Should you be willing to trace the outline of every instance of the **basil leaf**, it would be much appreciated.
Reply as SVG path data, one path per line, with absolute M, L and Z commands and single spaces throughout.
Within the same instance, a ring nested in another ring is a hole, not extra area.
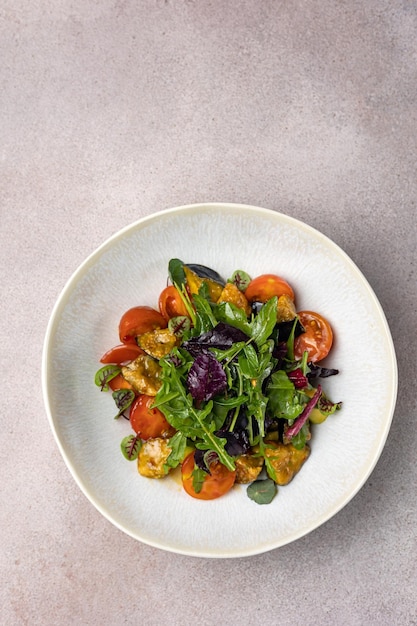
M 249 498 L 258 504 L 270 504 L 277 494 L 278 490 L 276 483 L 272 479 L 269 478 L 257 480 L 250 484 L 247 488 L 247 494 Z

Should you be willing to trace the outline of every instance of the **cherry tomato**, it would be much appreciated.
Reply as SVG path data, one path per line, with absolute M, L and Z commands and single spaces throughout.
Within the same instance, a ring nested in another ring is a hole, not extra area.
M 290 296 L 293 301 L 294 299 L 294 292 L 291 286 L 282 278 L 273 274 L 263 274 L 251 280 L 245 292 L 245 295 L 249 302 L 265 302 L 275 296 L 280 297 L 278 296 L 286 295 Z
M 121 389 L 132 389 L 133 391 L 133 388 L 129 382 L 120 374 L 115 377 L 109 381 L 109 387 L 114 391 Z
M 161 293 L 159 299 L 159 308 L 162 315 L 166 320 L 179 316 L 188 316 L 188 312 L 176 287 L 172 285 L 165 288 Z
M 197 493 L 194 489 L 193 484 L 193 478 L 192 473 L 194 469 L 194 451 L 186 457 L 181 466 L 182 480 L 183 486 L 186 492 L 191 496 L 197 499 L 209 500 L 217 498 L 228 492 L 234 484 L 236 476 L 236 471 L 230 471 L 218 461 L 214 462 L 210 465 L 210 474 L 207 474 L 202 486 L 201 491 Z
M 301 359 L 304 351 L 308 351 L 308 361 L 315 362 L 319 361 L 325 358 L 329 352 L 331 348 L 333 340 L 333 333 L 329 322 L 319 314 L 311 311 L 302 311 L 298 313 L 300 321 L 306 332 L 298 336 L 294 342 L 294 355 L 296 359 Z
M 158 408 L 152 408 L 151 406 L 155 398 L 141 393 L 134 401 L 131 407 L 130 416 L 130 422 L 133 429 L 143 440 L 159 437 L 167 438 L 171 436 L 175 433 L 175 429 L 168 423 L 163 414 Z
M 166 328 L 167 324 L 166 321 L 159 311 L 147 306 L 138 306 L 130 309 L 123 314 L 119 324 L 119 336 L 121 341 L 125 344 L 135 344 L 136 342 L 135 337 L 146 332 L 162 328 Z
M 120 364 L 134 360 L 138 355 L 143 354 L 143 350 L 135 344 L 122 344 L 114 347 L 109 350 L 101 357 L 100 361 L 105 364 Z

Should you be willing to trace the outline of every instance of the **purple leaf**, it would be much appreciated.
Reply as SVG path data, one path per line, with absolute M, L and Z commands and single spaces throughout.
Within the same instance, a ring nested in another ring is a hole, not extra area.
M 190 369 L 187 378 L 187 386 L 190 393 L 194 400 L 199 404 L 203 401 L 207 401 L 211 399 L 215 396 L 225 391 L 227 387 L 227 378 L 222 366 L 210 352 L 205 352 L 198 355 Z
M 297 368 L 297 369 L 287 373 L 287 375 L 289 379 L 294 385 L 296 389 L 300 389 L 306 387 L 308 383 L 308 379 L 307 378 L 303 373 L 301 368 Z
M 322 393 L 322 389 L 320 385 L 318 385 L 316 392 L 307 404 L 301 414 L 297 417 L 292 425 L 288 429 L 285 434 L 288 439 L 292 439 L 296 435 L 297 435 L 306 422 L 309 416 L 317 403 Z
M 327 368 L 320 366 L 316 365 L 313 363 L 308 363 L 308 368 L 309 366 L 310 371 L 307 375 L 308 379 L 314 379 L 319 377 L 324 378 L 338 374 L 340 370 L 336 369 Z
M 248 336 L 240 330 L 225 323 L 220 322 L 211 330 L 204 333 L 198 337 L 191 338 L 190 340 L 183 342 L 182 347 L 186 349 L 191 355 L 195 357 L 211 348 L 217 348 L 223 350 L 230 348 L 234 343 L 248 340 Z

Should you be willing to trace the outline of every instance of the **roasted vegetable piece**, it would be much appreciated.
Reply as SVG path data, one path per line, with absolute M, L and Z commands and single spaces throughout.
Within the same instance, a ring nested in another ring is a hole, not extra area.
M 168 329 L 159 329 L 142 334 L 137 339 L 138 344 L 146 353 L 159 360 L 170 353 L 174 347 L 180 343 L 175 334 Z
M 231 283 L 227 283 L 222 291 L 218 300 L 218 303 L 224 302 L 228 302 L 234 304 L 239 308 L 245 311 L 247 317 L 249 317 L 251 313 L 251 307 L 245 295 L 238 288 L 235 284 Z
M 257 479 L 262 469 L 264 462 L 263 458 L 249 453 L 247 454 L 243 454 L 235 459 L 236 471 L 236 483 L 246 484 L 252 482 Z
M 202 278 L 192 271 L 188 266 L 184 265 L 184 271 L 186 279 L 187 286 L 191 294 L 198 294 L 200 287 L 205 283 L 209 292 L 210 297 L 213 302 L 217 302 L 223 289 L 223 285 L 209 278 Z
M 126 366 L 122 367 L 122 375 L 132 386 L 135 391 L 141 394 L 145 394 L 149 396 L 155 396 L 161 386 L 161 382 L 159 378 L 161 372 L 161 368 L 158 362 L 152 357 L 146 354 L 145 355 L 141 355 L 136 359 Z
M 285 322 L 289 322 L 295 319 L 297 314 L 294 302 L 292 298 L 289 295 L 285 294 L 278 297 L 277 314 L 277 323 Z
M 197 264 L 187 263 L 186 266 L 197 275 L 202 278 L 210 279 L 217 283 L 221 284 L 223 286 L 225 285 L 225 281 L 220 275 L 220 274 L 211 268 L 203 265 Z
M 151 478 L 163 478 L 168 473 L 164 466 L 171 452 L 167 439 L 161 438 L 155 438 L 153 439 L 149 439 L 143 443 L 138 456 L 138 472 L 143 476 Z
M 310 448 L 306 445 L 300 450 L 296 449 L 291 443 L 286 444 L 273 442 L 266 442 L 265 455 L 269 462 L 272 466 L 276 476 L 271 476 L 277 484 L 282 486 L 288 484 L 299 470 L 307 459 L 310 453 Z

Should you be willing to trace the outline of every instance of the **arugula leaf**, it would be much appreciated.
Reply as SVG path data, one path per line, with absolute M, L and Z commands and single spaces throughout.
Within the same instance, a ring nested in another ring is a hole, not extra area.
M 218 453 L 220 462 L 230 470 L 234 470 L 235 466 L 233 459 L 224 449 L 226 440 L 217 437 L 214 433 L 218 426 L 213 409 L 213 401 L 210 400 L 198 408 L 194 406 L 191 394 L 187 393 L 184 368 L 177 369 L 174 364 L 166 359 L 160 361 L 162 368 L 162 379 L 163 383 L 155 399 L 154 406 L 158 407 L 164 414 L 168 422 L 185 436 L 198 443 L 198 447 L 205 449 L 210 449 Z
M 277 307 L 278 299 L 275 295 L 263 305 L 259 312 L 255 317 L 251 325 L 251 336 L 257 345 L 258 347 L 265 343 L 270 336 L 277 322 Z
M 210 331 L 218 323 L 212 311 L 210 304 L 206 298 L 199 294 L 193 294 L 193 301 L 195 310 L 194 315 L 194 325 L 193 336 L 199 336 L 204 333 Z
M 169 440 L 169 447 L 172 449 L 163 468 L 167 471 L 171 468 L 175 468 L 183 461 L 187 445 L 187 438 L 182 432 L 178 431 Z

